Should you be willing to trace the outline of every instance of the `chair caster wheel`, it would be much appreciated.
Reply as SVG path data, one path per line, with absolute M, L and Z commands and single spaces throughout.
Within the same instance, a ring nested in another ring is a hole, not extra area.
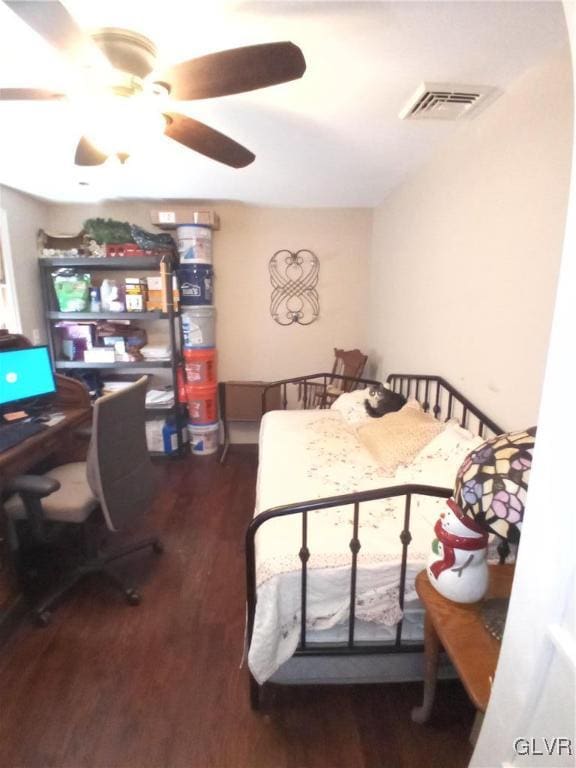
M 130 589 L 125 592 L 126 601 L 129 605 L 136 606 L 140 605 L 141 601 L 141 596 L 135 589 Z
M 34 614 L 34 621 L 37 626 L 42 628 L 46 627 L 51 623 L 52 615 L 50 611 L 44 610 L 46 611 L 39 611 Z
M 157 541 L 153 543 L 152 547 L 153 551 L 157 554 L 162 554 L 164 551 L 164 547 L 160 541 Z

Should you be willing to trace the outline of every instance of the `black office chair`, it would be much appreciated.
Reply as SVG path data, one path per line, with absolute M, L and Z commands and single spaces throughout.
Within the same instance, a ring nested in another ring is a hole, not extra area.
M 11 521 L 27 520 L 34 542 L 44 543 L 51 541 L 56 523 L 82 527 L 85 534 L 95 515 L 102 513 L 108 531 L 120 531 L 131 526 L 143 517 L 152 498 L 153 486 L 153 471 L 148 452 L 145 433 L 145 412 L 146 376 L 131 385 L 99 399 L 95 402 L 91 438 L 87 461 L 65 464 L 42 476 L 25 475 L 14 478 L 7 484 L 7 490 L 15 493 L 3 505 Z M 130 604 L 137 605 L 141 598 L 135 589 L 123 583 L 110 568 L 110 563 L 148 546 L 159 554 L 163 549 L 157 537 L 146 538 L 109 553 L 99 551 L 96 536 L 85 536 L 82 563 L 68 570 L 58 586 L 35 607 L 34 614 L 38 624 L 46 625 L 51 617 L 50 610 L 54 603 L 87 574 L 98 572 L 105 574 L 123 593 Z

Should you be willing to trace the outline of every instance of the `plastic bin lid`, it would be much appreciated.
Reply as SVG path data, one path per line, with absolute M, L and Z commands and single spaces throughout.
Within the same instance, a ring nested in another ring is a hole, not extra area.
M 184 346 L 184 350 L 193 350 L 210 349 L 214 347 L 214 345 L 189 344 L 185 344 Z

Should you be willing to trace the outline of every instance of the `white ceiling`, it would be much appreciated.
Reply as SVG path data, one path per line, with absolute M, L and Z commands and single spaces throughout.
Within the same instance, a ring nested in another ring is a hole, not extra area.
M 166 64 L 214 51 L 256 43 L 290 40 L 301 47 L 308 65 L 303 79 L 255 92 L 210 100 L 180 103 L 177 110 L 203 121 L 245 145 L 257 155 L 254 164 L 238 171 L 218 164 L 161 136 L 145 155 L 133 156 L 126 165 L 78 169 L 73 164 L 74 149 L 82 132 L 81 119 L 70 103 L 0 102 L 0 182 L 54 201 L 84 201 L 119 198 L 234 200 L 260 204 L 294 206 L 375 206 L 396 184 L 448 140 L 454 131 L 471 130 L 474 123 L 400 121 L 396 115 L 421 81 L 451 81 L 498 86 L 501 90 L 567 40 L 561 4 L 553 2 L 355 2 L 324 0 L 262 0 L 256 3 L 237 0 L 66 0 L 67 7 L 84 27 L 112 26 L 132 28 L 154 39 Z M 66 75 L 59 56 L 0 2 L 0 87 L 59 87 Z

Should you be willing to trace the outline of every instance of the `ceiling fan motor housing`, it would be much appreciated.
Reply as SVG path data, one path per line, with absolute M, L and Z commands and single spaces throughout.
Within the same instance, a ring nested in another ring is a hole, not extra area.
M 91 33 L 93 39 L 116 69 L 129 73 L 139 78 L 145 78 L 153 69 L 156 62 L 157 49 L 153 42 L 146 37 L 130 30 L 115 28 L 104 28 Z

